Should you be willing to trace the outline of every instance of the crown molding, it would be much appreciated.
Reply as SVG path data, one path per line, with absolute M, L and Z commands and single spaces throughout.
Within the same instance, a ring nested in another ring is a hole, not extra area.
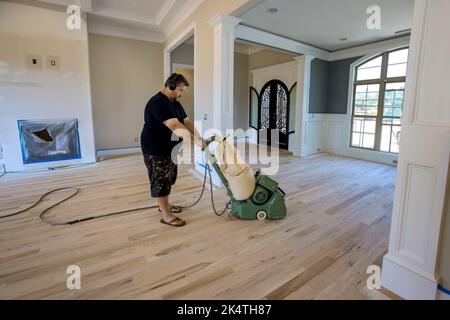
M 186 0 L 185 3 L 184 8 L 179 10 L 178 13 L 174 15 L 169 18 L 167 16 L 162 22 L 166 20 L 165 27 L 162 28 L 162 33 L 165 40 L 167 40 L 169 36 L 175 32 L 182 23 L 206 0 Z M 184 10 L 182 9 L 187 8 Z
M 141 30 L 134 28 L 130 28 L 115 26 L 109 23 L 91 22 L 90 23 L 88 19 L 88 33 L 95 34 L 110 36 L 142 41 L 152 42 L 157 43 L 164 43 L 164 38 L 160 33 L 154 32 L 150 32 L 146 30 Z
M 156 18 L 156 23 L 159 27 L 160 26 L 162 22 L 166 17 L 169 12 L 175 4 L 176 0 L 168 0 L 158 14 Z

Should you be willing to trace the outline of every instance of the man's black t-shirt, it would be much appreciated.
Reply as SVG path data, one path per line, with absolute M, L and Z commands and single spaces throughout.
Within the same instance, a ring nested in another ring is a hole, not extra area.
M 182 106 L 178 101 L 172 101 L 165 95 L 161 92 L 159 92 L 149 100 L 145 108 L 145 123 L 141 135 L 141 146 L 143 153 L 156 156 L 170 156 L 173 148 L 183 140 L 181 139 L 178 141 L 172 141 L 172 132 L 163 122 L 169 119 L 175 118 L 184 124 L 184 120 L 187 116 L 185 111 Z

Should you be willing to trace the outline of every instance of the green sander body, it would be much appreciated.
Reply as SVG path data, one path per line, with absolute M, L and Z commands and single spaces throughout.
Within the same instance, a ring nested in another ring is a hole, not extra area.
M 239 201 L 234 198 L 228 182 L 222 173 L 214 155 L 206 147 L 205 152 L 207 161 L 209 161 L 225 187 L 230 198 L 231 205 L 230 207 L 231 213 L 243 220 L 250 220 L 281 219 L 286 216 L 285 193 L 279 186 L 279 183 L 267 175 L 262 175 L 260 170 L 258 169 L 255 175 L 256 185 L 255 189 L 251 197 L 243 201 Z M 212 137 L 206 141 L 207 146 L 214 140 L 214 137 Z

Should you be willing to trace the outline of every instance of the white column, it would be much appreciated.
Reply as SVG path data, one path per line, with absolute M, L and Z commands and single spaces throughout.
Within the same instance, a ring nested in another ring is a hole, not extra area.
M 230 16 L 225 15 L 220 13 L 209 21 L 214 30 L 214 64 L 213 66 L 214 78 L 213 97 L 214 95 L 213 110 L 213 122 L 214 128 L 221 130 L 224 135 L 227 129 L 233 129 L 233 99 L 234 71 L 234 51 L 235 31 L 236 27 L 241 21 L 240 19 Z
M 308 155 L 307 140 L 307 128 L 310 90 L 311 68 L 311 63 L 315 58 L 308 55 L 303 55 L 294 58 L 297 60 L 297 91 L 296 112 L 297 118 L 295 122 L 295 145 L 294 156 L 304 157 Z
M 442 39 L 447 39 L 450 28 L 450 0 L 421 0 L 415 2 L 405 97 L 405 103 L 403 116 L 397 180 L 395 191 L 389 250 L 383 261 L 382 278 L 382 286 L 406 299 L 436 299 L 438 282 L 437 265 L 439 245 L 449 169 L 450 139 L 450 97 L 448 93 L 448 84 L 450 80 L 450 42 Z

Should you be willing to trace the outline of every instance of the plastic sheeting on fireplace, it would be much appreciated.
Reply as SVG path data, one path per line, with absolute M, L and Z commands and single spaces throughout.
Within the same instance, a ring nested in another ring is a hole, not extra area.
M 35 121 L 22 120 L 18 121 L 19 131 L 21 143 L 23 162 L 25 164 L 44 162 L 68 160 L 81 158 L 77 119 L 69 120 Z

